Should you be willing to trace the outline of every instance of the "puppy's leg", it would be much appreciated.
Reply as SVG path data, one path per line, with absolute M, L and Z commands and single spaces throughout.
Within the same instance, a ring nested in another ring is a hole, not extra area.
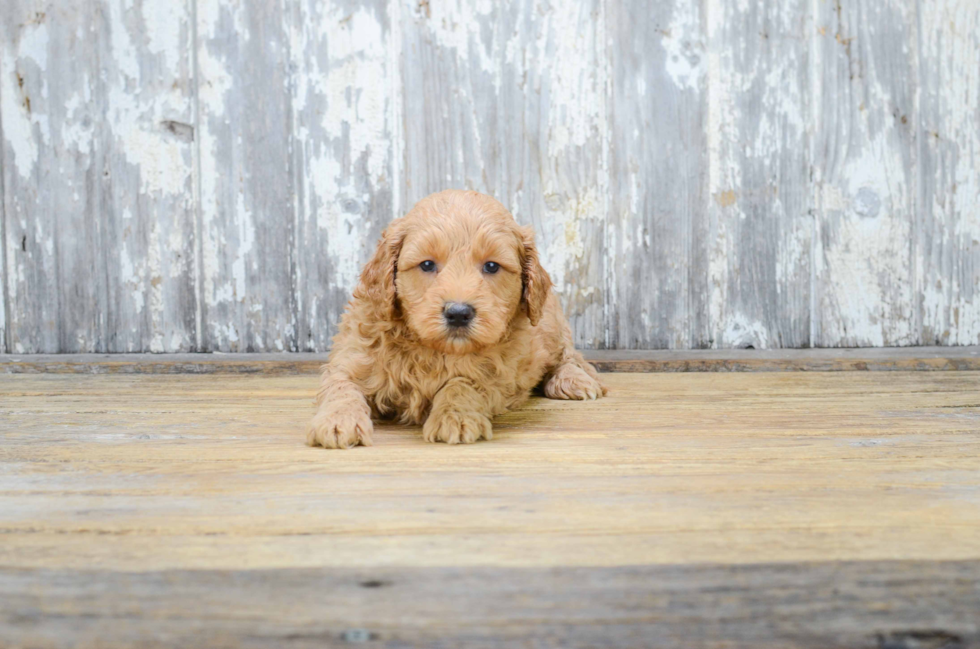
M 579 400 L 596 399 L 606 394 L 607 390 L 600 382 L 596 371 L 590 363 L 586 362 L 580 353 L 570 346 L 563 351 L 562 359 L 557 366 L 546 375 L 544 381 L 544 394 L 550 399 Z
M 318 398 L 318 410 L 308 426 L 307 444 L 311 446 L 321 446 L 325 448 L 350 448 L 357 445 L 371 446 L 373 427 L 370 408 L 362 392 L 345 374 L 327 371 L 323 372 Z
M 451 444 L 472 443 L 482 438 L 489 440 L 493 437 L 490 416 L 490 406 L 487 398 L 469 379 L 455 378 L 447 382 L 435 395 L 430 413 L 423 426 L 423 440 L 431 442 L 443 442 Z

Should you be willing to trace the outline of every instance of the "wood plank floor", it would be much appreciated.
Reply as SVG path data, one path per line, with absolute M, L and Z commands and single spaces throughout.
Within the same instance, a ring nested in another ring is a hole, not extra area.
M 648 646 L 965 647 L 980 643 L 980 372 L 607 374 L 610 398 L 576 404 L 539 399 L 496 421 L 494 441 L 459 447 L 424 444 L 416 428 L 383 425 L 375 432 L 375 447 L 339 451 L 306 448 L 301 440 L 316 382 L 309 376 L 0 374 L 0 646 L 419 646 L 644 647 Z

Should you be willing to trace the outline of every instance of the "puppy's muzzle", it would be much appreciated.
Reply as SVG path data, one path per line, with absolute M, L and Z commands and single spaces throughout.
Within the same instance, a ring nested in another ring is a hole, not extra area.
M 474 318 L 476 313 L 475 309 L 469 304 L 453 302 L 445 303 L 443 311 L 443 315 L 447 325 L 450 329 L 459 330 L 468 327 Z

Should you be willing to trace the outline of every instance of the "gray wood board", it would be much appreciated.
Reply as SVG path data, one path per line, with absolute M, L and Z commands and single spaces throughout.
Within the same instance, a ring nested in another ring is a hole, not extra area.
M 8 0 L 0 33 L 0 230 L 3 241 L 0 340 L 6 353 L 325 351 L 357 277 L 384 226 L 430 192 L 450 187 L 478 189 L 499 197 L 522 223 L 531 223 L 580 347 L 596 349 L 786 348 L 980 344 L 980 4 L 958 0 L 859 0 L 855 2 L 620 0 L 435 3 L 400 0 L 214 0 L 99 0 L 88 4 Z
M 52 648 L 82 646 L 343 647 L 355 643 L 370 647 L 623 647 L 769 647 L 792 648 L 861 647 L 884 649 L 965 649 L 980 645 L 980 562 L 878 561 L 726 566 L 720 565 L 634 566 L 611 568 L 442 568 L 308 569 L 136 572 L 0 569 L 0 645 Z
M 691 350 L 683 351 L 591 350 L 584 356 L 602 372 L 816 371 L 980 371 L 980 346 L 969 347 L 947 347 L 779 350 Z M 158 374 L 207 373 L 315 374 L 329 356 L 323 353 L 250 353 L 246 354 L 68 354 L 0 355 L 0 373 Z

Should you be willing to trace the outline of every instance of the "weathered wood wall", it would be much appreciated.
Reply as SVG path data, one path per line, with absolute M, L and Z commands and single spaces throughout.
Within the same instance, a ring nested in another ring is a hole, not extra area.
M 6 352 L 322 350 L 380 230 L 422 196 L 446 187 L 468 187 L 494 194 L 539 232 L 543 253 L 582 347 L 625 348 L 860 346 L 980 343 L 980 3 L 973 0 L 515 0 L 505 3 L 482 0 L 3 0 L 0 21 L 0 194 L 3 242 L 0 335 Z

